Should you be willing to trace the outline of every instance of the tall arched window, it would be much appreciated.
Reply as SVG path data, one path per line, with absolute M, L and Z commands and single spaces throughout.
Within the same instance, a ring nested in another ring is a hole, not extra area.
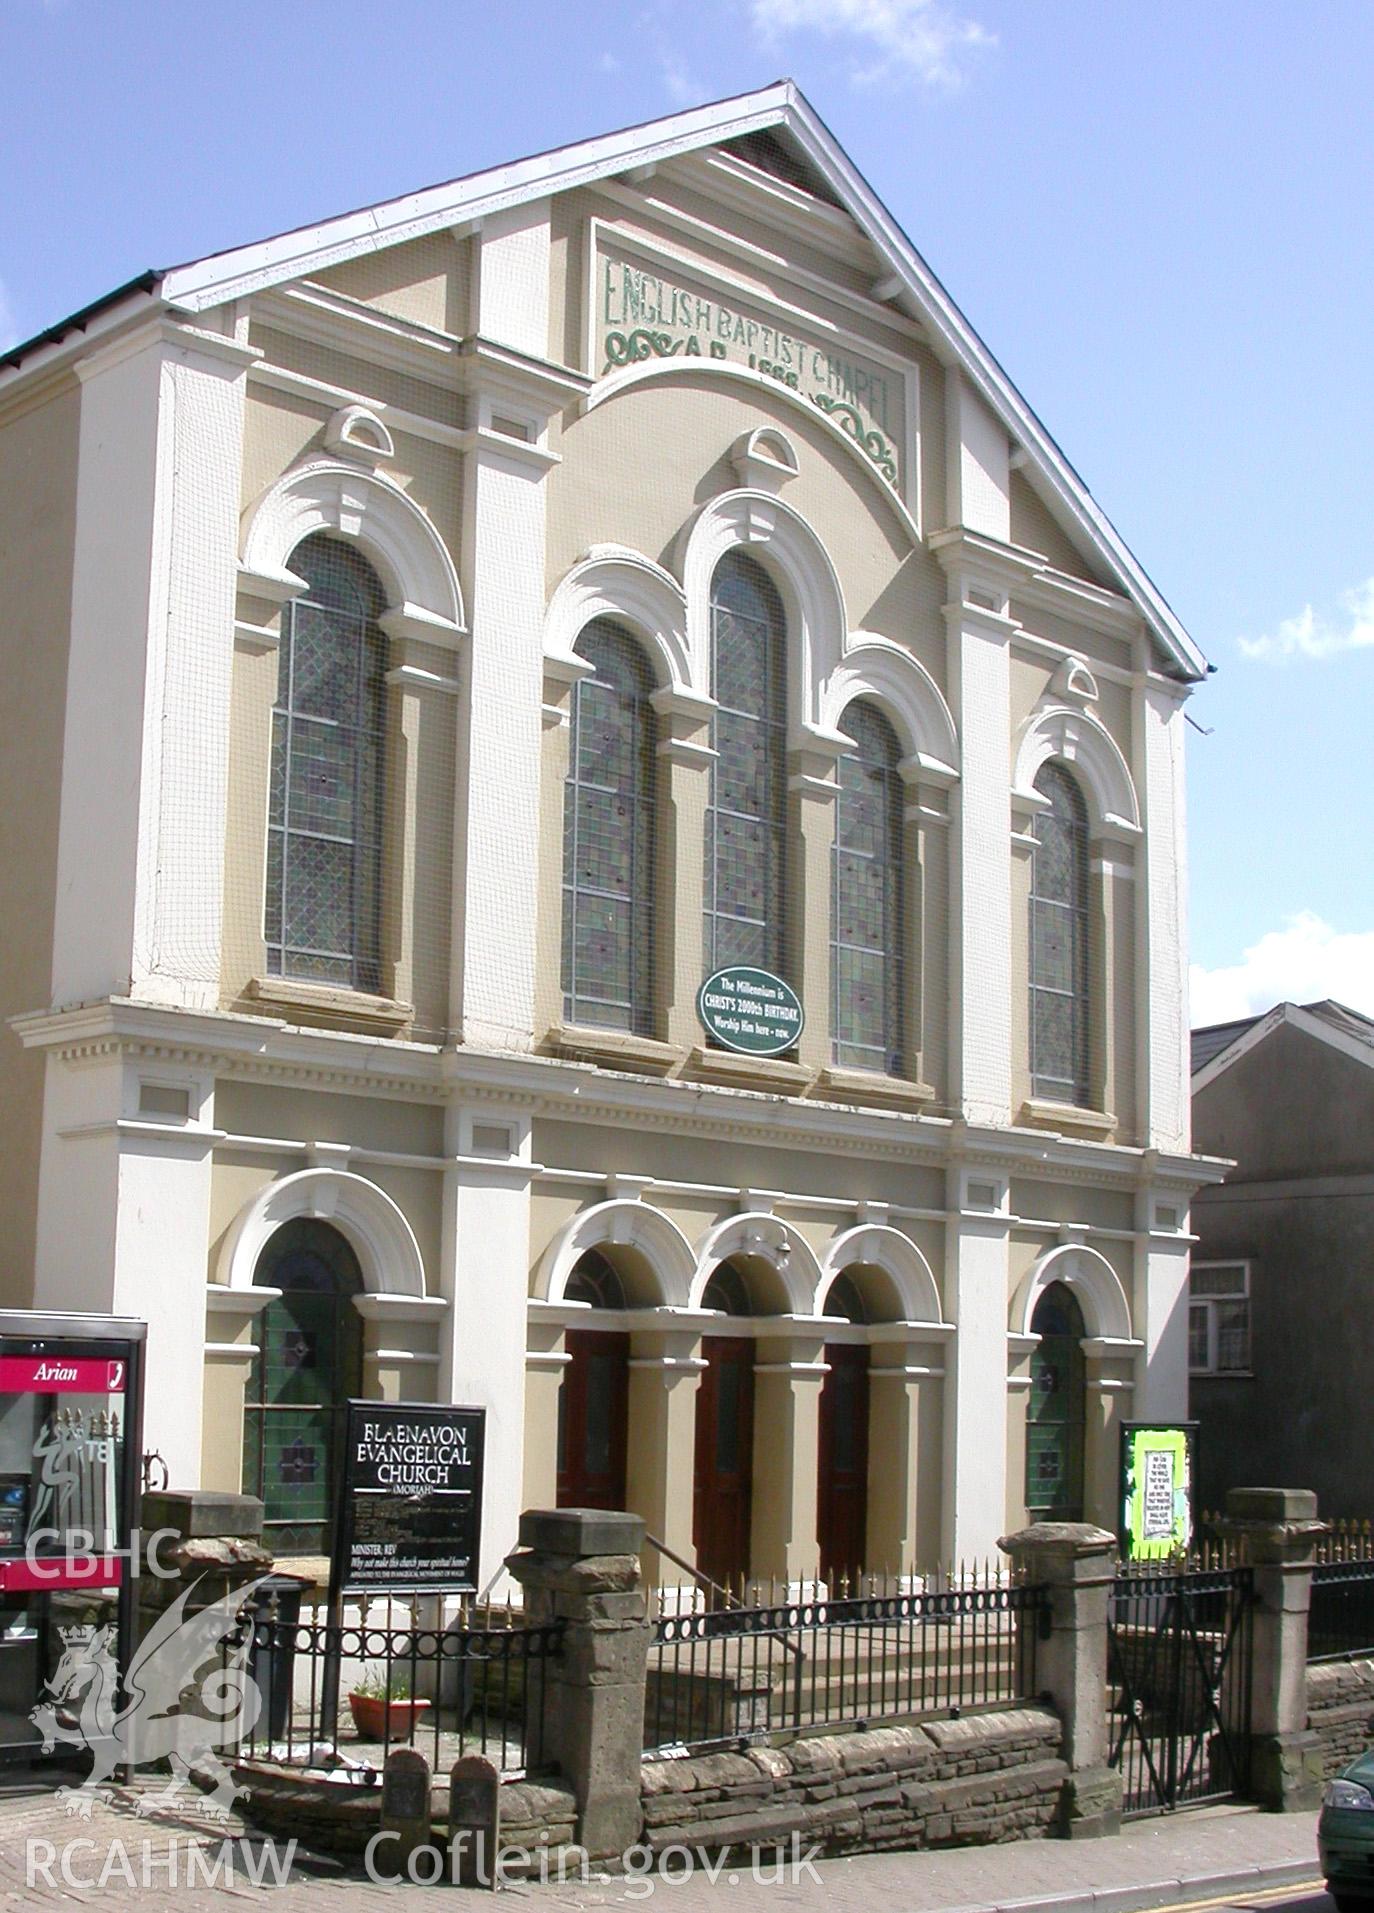
M 1032 1354 L 1026 1452 L 1026 1510 L 1043 1519 L 1078 1521 L 1083 1518 L 1084 1478 L 1083 1462 L 1086 1408 L 1084 1355 L 1081 1346 L 1086 1331 L 1079 1303 L 1066 1285 L 1055 1281 L 1041 1295 L 1031 1320 L 1031 1332 L 1040 1338 Z
M 751 964 L 781 974 L 784 966 L 786 758 L 786 648 L 784 612 L 778 593 L 762 568 L 744 553 L 733 550 L 716 567 L 711 590 L 712 688 L 717 703 L 712 740 L 717 755 L 712 765 L 705 851 L 705 963 L 708 973 L 729 964 Z
M 1088 822 L 1085 803 L 1074 779 L 1056 764 L 1046 764 L 1036 777 L 1034 789 L 1047 803 L 1035 816 L 1032 861 L 1029 936 L 1030 1024 L 1030 1069 L 1033 1095 L 1086 1108 L 1089 1098 Z
M 649 701 L 653 684 L 647 661 L 633 638 L 608 619 L 588 624 L 575 649 L 595 669 L 575 686 L 572 701 L 569 772 L 565 789 L 564 819 L 562 976 L 565 1014 L 570 1022 L 650 1034 L 653 1027 L 655 833 L 654 820 L 655 715 Z
M 840 725 L 854 741 L 854 749 L 841 757 L 832 874 L 832 1054 L 836 1064 L 898 1074 L 903 1066 L 903 787 L 897 768 L 901 752 L 894 730 L 884 715 L 869 704 L 857 703 L 848 708 Z
M 245 1397 L 243 1487 L 265 1503 L 265 1535 L 279 1553 L 323 1551 L 327 1548 L 345 1402 L 361 1390 L 361 1321 L 351 1299 L 365 1287 L 355 1253 L 345 1238 L 330 1225 L 310 1218 L 284 1223 L 264 1248 L 255 1271 L 254 1284 L 282 1291 L 260 1313 L 255 1355 Z
M 351 546 L 326 534 L 314 534 L 298 546 L 289 563 L 308 588 L 283 611 L 277 698 L 273 716 L 268 824 L 265 935 L 269 973 L 375 992 L 380 986 L 380 919 L 385 640 L 377 622 L 386 598 L 368 562 Z

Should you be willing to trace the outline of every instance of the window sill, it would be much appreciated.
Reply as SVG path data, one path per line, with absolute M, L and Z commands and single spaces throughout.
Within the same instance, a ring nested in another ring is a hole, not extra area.
M 693 1077 L 709 1082 L 758 1090 L 762 1092 L 793 1096 L 803 1094 L 814 1080 L 814 1072 L 805 1066 L 773 1057 L 756 1057 L 720 1049 L 697 1046 L 690 1051 L 688 1066 Z
M 1118 1120 L 1114 1114 L 1037 1098 L 1028 1098 L 1021 1107 L 1020 1121 L 1030 1126 L 1105 1137 L 1115 1132 Z
M 257 976 L 250 980 L 247 995 L 267 1009 L 307 1024 L 371 1034 L 396 1034 L 414 1019 L 414 1006 L 373 994 L 275 976 Z
M 1226 1371 L 1214 1370 L 1189 1370 L 1189 1381 L 1220 1381 L 1224 1382 L 1255 1379 L 1255 1372 L 1251 1369 Z
M 614 1069 L 651 1074 L 664 1075 L 682 1063 L 685 1053 L 681 1047 L 632 1033 L 579 1026 L 553 1025 L 546 1039 L 548 1048 L 560 1055 Z
M 839 1067 L 827 1067 L 820 1072 L 810 1093 L 818 1099 L 870 1104 L 889 1108 L 919 1110 L 935 1100 L 936 1093 L 933 1087 L 920 1081 L 898 1078 L 886 1074 Z

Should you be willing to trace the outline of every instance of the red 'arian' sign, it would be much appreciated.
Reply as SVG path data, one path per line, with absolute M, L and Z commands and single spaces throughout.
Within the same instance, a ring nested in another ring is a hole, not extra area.
M 20 1558 L 0 1562 L 0 1590 L 60 1590 L 86 1587 L 95 1588 L 119 1587 L 122 1582 L 122 1564 L 116 1556 L 66 1556 Z
M 124 1360 L 84 1357 L 70 1357 L 49 1354 L 0 1357 L 0 1393 L 74 1393 L 97 1395 L 123 1393 L 126 1387 L 127 1364 Z

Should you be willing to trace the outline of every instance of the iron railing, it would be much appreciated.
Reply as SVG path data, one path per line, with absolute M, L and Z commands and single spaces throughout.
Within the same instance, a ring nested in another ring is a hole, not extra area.
M 1313 1570 L 1308 1626 L 1308 1662 L 1343 1659 L 1374 1653 L 1374 1556 L 1320 1559 Z
M 882 1595 L 812 1599 L 764 1605 L 660 1614 L 649 1658 L 644 1745 L 651 1752 L 732 1744 L 815 1728 L 956 1713 L 1024 1701 L 1035 1695 L 1035 1644 L 1044 1601 L 1040 1588 L 1008 1582 Z
M 544 1666 L 560 1652 L 562 1622 L 539 1626 L 466 1624 L 377 1626 L 280 1617 L 273 1605 L 244 1620 L 249 1629 L 247 1669 L 261 1696 L 260 1708 L 239 1756 L 291 1765 L 379 1771 L 392 1747 L 413 1746 L 424 1752 L 435 1772 L 445 1771 L 460 1754 L 482 1754 L 507 1775 L 525 1774 L 543 1741 Z

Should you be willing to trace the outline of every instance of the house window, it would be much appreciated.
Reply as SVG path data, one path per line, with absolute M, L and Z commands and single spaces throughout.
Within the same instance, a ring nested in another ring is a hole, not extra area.
M 901 752 L 890 722 L 874 707 L 858 702 L 847 711 L 841 724 L 856 746 L 839 760 L 839 789 L 832 869 L 832 1051 L 835 1064 L 895 1073 L 902 1069 L 903 786 L 897 768 Z
M 269 974 L 376 992 L 379 987 L 385 640 L 377 622 L 386 600 L 375 572 L 355 549 L 325 534 L 315 534 L 298 546 L 289 563 L 308 587 L 283 613 L 277 698 L 273 714 L 268 823 L 265 934 Z
M 1250 1264 L 1243 1261 L 1227 1263 L 1193 1263 L 1190 1275 L 1189 1323 L 1189 1370 L 1194 1375 L 1247 1374 L 1251 1369 Z
M 572 702 L 569 772 L 565 789 L 563 883 L 563 984 L 565 1017 L 571 1022 L 650 1035 L 653 1024 L 653 987 L 655 839 L 653 785 L 656 740 L 651 677 L 642 651 L 630 636 L 609 620 L 596 620 L 582 634 L 575 649 L 594 669 L 575 686 Z
M 1069 1105 L 1089 1106 L 1088 899 L 1088 829 L 1086 807 L 1074 778 L 1055 764 L 1045 765 L 1035 779 L 1034 789 L 1046 802 L 1035 819 L 1029 923 L 1030 1067 L 1033 1095 Z
M 705 843 L 705 959 L 708 972 L 733 964 L 753 965 L 781 974 L 784 955 L 786 745 L 786 669 L 784 612 L 777 591 L 761 567 L 741 552 L 730 552 L 717 565 L 711 590 L 712 684 L 717 707 L 712 724 L 713 761 Z

